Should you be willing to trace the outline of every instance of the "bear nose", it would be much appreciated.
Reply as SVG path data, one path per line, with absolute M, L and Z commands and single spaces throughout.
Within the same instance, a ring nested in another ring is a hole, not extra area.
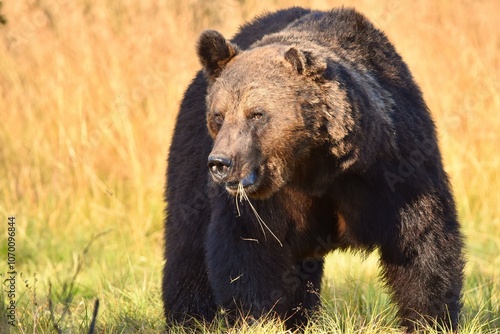
M 229 175 L 229 171 L 232 165 L 232 160 L 224 156 L 218 155 L 212 155 L 208 157 L 208 166 L 210 170 L 210 171 L 215 178 L 220 181 L 224 181 L 227 177 Z

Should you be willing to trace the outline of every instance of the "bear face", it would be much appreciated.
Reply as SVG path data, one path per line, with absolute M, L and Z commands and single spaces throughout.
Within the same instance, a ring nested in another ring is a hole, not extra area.
M 352 127 L 353 121 L 346 91 L 338 81 L 332 80 L 331 76 L 340 74 L 327 70 L 327 59 L 321 56 L 321 49 L 314 54 L 285 45 L 272 45 L 259 47 L 243 52 L 236 46 L 226 41 L 223 36 L 214 31 L 207 31 L 199 38 L 198 53 L 209 81 L 207 97 L 207 127 L 215 142 L 208 163 L 214 181 L 223 184 L 231 195 L 238 195 L 238 187 L 243 187 L 248 196 L 260 199 L 267 198 L 289 184 L 300 186 L 304 183 L 310 184 L 315 183 L 311 178 L 321 173 L 312 173 L 306 169 L 315 167 L 307 163 L 317 151 L 332 149 L 327 146 L 333 136 L 339 145 Z M 334 124 L 330 124 L 332 116 L 330 110 L 335 110 Z M 346 153 L 348 145 L 344 145 L 342 153 Z

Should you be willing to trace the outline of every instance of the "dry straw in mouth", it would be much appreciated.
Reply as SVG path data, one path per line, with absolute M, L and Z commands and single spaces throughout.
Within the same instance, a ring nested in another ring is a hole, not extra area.
M 237 211 L 239 216 L 241 215 L 240 212 L 238 201 L 242 203 L 245 199 L 249 204 L 260 226 L 264 236 L 265 240 L 267 240 L 265 229 L 267 229 L 271 234 L 278 242 L 281 247 L 283 247 L 283 245 L 276 235 L 273 232 L 267 225 L 258 213 L 257 211 L 249 199 L 248 195 L 247 195 L 242 183 L 241 182 L 238 184 L 238 188 L 237 193 L 235 198 Z

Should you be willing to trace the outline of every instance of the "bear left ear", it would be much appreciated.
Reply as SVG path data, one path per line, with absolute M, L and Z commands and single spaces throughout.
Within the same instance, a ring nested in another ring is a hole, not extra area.
M 315 76 L 320 75 L 327 69 L 327 65 L 325 60 L 318 57 L 307 51 L 298 50 L 293 47 L 286 52 L 284 56 L 286 60 L 292 64 L 299 74 L 304 75 L 311 76 Z
M 217 78 L 230 60 L 240 52 L 239 48 L 235 45 L 227 41 L 219 32 L 212 30 L 207 30 L 202 33 L 199 39 L 197 47 L 197 51 L 200 61 L 204 68 L 205 73 L 208 79 L 212 82 Z

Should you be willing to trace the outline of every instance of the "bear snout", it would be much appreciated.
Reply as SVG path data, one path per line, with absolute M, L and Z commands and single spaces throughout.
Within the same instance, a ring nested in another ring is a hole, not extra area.
M 257 187 L 260 174 L 257 167 L 251 168 L 243 168 L 240 170 L 238 162 L 234 158 L 230 158 L 222 154 L 216 153 L 218 154 L 210 154 L 208 158 L 208 167 L 213 179 L 216 183 L 223 184 L 230 194 L 236 195 L 240 186 L 246 189 Z

